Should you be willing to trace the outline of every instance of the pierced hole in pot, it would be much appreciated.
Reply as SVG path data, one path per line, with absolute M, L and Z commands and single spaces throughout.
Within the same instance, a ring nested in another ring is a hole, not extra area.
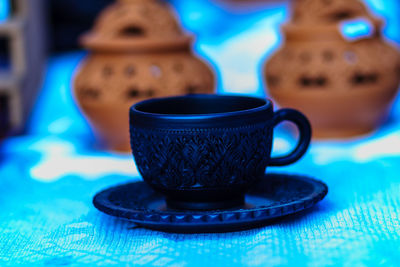
M 353 13 L 351 11 L 345 10 L 340 10 L 342 11 L 338 11 L 328 16 L 328 18 L 332 21 L 339 21 L 354 17 L 353 16 Z
M 100 92 L 97 90 L 93 88 L 85 88 L 81 90 L 81 95 L 84 97 L 94 99 L 98 99 L 100 95 Z
M 272 86 L 277 86 L 279 83 L 280 82 L 280 78 L 278 76 L 272 75 L 268 75 L 267 77 L 267 81 L 268 85 L 274 87 Z
M 360 85 L 373 84 L 377 82 L 379 78 L 379 75 L 376 73 L 356 73 L 352 76 L 351 81 L 354 85 Z
M 350 64 L 354 64 L 356 63 L 358 59 L 356 53 L 355 53 L 352 51 L 345 51 L 343 55 L 344 58 L 346 62 Z
M 132 37 L 143 36 L 144 34 L 143 28 L 131 25 L 124 28 L 120 31 L 119 35 L 127 37 Z
M 302 76 L 301 78 L 300 76 L 299 82 L 301 86 L 306 87 L 311 86 L 313 82 L 312 79 L 306 76 Z
M 378 81 L 379 77 L 379 75 L 375 73 L 371 73 L 370 76 L 370 82 L 372 83 L 376 83 Z
M 110 66 L 106 65 L 105 67 L 104 65 L 102 72 L 104 77 L 106 77 L 106 78 L 111 76 L 113 73 L 113 68 Z
M 293 59 L 293 55 L 292 51 L 285 51 L 284 53 L 283 51 L 282 57 L 287 60 L 291 60 Z
M 190 94 L 194 94 L 197 93 L 198 89 L 198 87 L 194 85 L 188 85 L 185 90 L 186 92 L 186 93 Z
M 162 72 L 161 68 L 157 65 L 154 64 L 150 66 L 150 71 L 152 76 L 156 78 L 160 78 L 162 76 Z
M 318 87 L 322 87 L 326 85 L 327 83 L 327 78 L 323 76 L 320 76 L 316 78 L 315 81 L 315 85 L 320 86 Z
M 140 95 L 140 91 L 135 87 L 130 87 L 127 91 L 126 95 L 128 99 L 135 98 L 136 98 Z
M 128 65 L 125 69 L 125 74 L 127 77 L 131 77 L 131 76 L 135 75 L 135 69 L 132 65 Z
M 184 68 L 183 64 L 179 62 L 176 62 L 173 66 L 173 68 L 175 72 L 179 73 L 183 72 Z
M 320 0 L 324 3 L 322 4 L 328 5 L 332 4 L 332 0 Z
M 145 96 L 147 97 L 151 97 L 155 95 L 155 90 L 151 88 L 147 89 L 145 92 Z
M 304 76 L 300 77 L 299 82 L 302 87 L 307 88 L 319 88 L 323 87 L 328 83 L 328 79 L 324 76 L 320 75 L 322 76 L 314 77 Z
M 355 73 L 351 79 L 352 83 L 356 85 L 359 84 L 364 84 L 365 82 L 365 75 L 358 73 L 356 73 L 356 75 Z
M 304 52 L 300 54 L 300 60 L 304 63 L 309 63 L 311 60 L 311 54 L 307 52 Z
M 328 51 L 324 51 L 322 54 L 323 60 L 327 62 L 331 62 L 334 58 L 334 53 L 332 51 L 326 50 Z

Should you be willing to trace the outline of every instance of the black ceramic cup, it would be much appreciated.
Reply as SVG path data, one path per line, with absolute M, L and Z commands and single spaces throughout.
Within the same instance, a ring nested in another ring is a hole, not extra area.
M 140 102 L 132 106 L 130 110 L 130 127 L 131 145 L 135 161 L 139 171 L 145 181 L 156 191 L 165 195 L 168 207 L 175 209 L 199 209 L 203 210 L 232 208 L 244 204 L 244 196 L 246 191 L 263 177 L 267 166 L 281 166 L 290 164 L 298 160 L 306 151 L 309 145 L 311 137 L 311 127 L 306 117 L 299 112 L 291 109 L 282 109 L 274 113 L 271 101 L 253 97 L 218 95 L 188 95 L 175 97 L 152 99 Z M 284 157 L 270 158 L 273 139 L 273 128 L 282 121 L 290 121 L 297 125 L 300 134 L 298 144 L 292 153 Z

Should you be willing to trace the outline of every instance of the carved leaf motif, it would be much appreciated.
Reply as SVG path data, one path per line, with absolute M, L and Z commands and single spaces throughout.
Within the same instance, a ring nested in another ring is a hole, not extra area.
M 132 130 L 132 148 L 138 168 L 144 179 L 154 185 L 168 189 L 186 188 L 203 186 L 209 188 L 224 185 L 239 185 L 246 184 L 250 181 L 254 181 L 263 175 L 268 162 L 271 148 L 271 137 L 272 131 L 268 125 L 257 125 L 251 128 L 228 130 L 211 130 L 207 132 L 187 131 L 178 132 L 137 129 Z

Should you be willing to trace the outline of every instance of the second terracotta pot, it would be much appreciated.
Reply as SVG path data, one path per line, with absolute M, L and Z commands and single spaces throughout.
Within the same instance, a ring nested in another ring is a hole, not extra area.
M 268 94 L 282 107 L 290 107 L 302 111 L 310 120 L 313 127 L 313 137 L 320 138 L 341 138 L 362 135 L 370 132 L 382 124 L 387 117 L 398 90 L 400 78 L 400 54 L 395 48 L 385 42 L 380 35 L 382 24 L 380 20 L 371 16 L 359 1 L 333 1 L 332 5 L 324 4 L 320 1 L 307 0 L 296 2 L 293 21 L 283 27 L 285 42 L 281 49 L 270 58 L 265 64 L 264 75 L 268 89 Z M 340 22 L 362 17 L 369 22 L 372 28 L 371 35 L 361 37 L 355 40 L 347 40 L 340 30 Z M 314 6 L 319 8 L 320 13 L 308 14 Z

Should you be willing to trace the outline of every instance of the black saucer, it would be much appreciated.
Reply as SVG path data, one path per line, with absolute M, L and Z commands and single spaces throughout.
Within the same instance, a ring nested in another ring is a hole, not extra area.
M 171 232 L 229 232 L 261 226 L 272 219 L 295 213 L 311 207 L 324 198 L 329 190 L 323 182 L 306 177 L 297 175 L 267 174 L 260 183 L 247 193 L 245 198 L 246 204 L 235 209 L 208 211 L 187 211 L 167 209 L 164 198 L 161 194 L 155 192 L 144 182 L 131 183 L 110 188 L 99 193 L 93 199 L 94 206 L 104 213 L 132 221 L 141 226 L 157 230 Z

